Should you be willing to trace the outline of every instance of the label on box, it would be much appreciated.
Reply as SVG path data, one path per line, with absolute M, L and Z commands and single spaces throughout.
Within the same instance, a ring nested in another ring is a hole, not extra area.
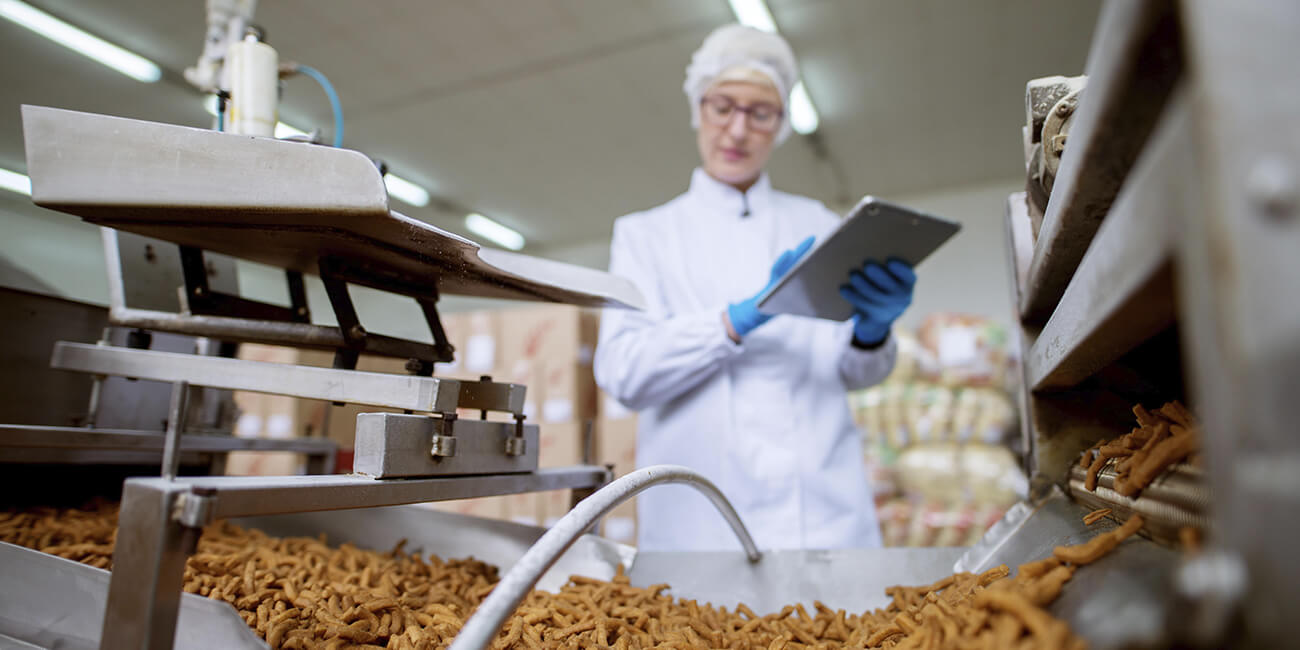
M 574 411 L 572 400 L 565 398 L 554 398 L 545 400 L 542 407 L 543 419 L 548 422 L 566 422 L 572 420 Z
M 239 437 L 252 438 L 260 437 L 262 425 L 262 418 L 255 414 L 245 413 L 240 415 L 236 423 L 235 430 L 235 435 Z
M 292 417 L 284 414 L 275 414 L 268 417 L 266 423 L 266 433 L 268 438 L 289 438 L 293 437 Z
M 467 339 L 464 357 L 466 371 L 485 373 L 492 371 L 495 363 L 495 338 L 490 335 L 481 334 L 471 336 Z

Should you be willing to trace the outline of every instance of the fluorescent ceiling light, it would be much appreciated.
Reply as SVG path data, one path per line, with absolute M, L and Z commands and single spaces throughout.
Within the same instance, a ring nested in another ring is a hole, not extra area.
M 802 135 L 809 135 L 819 128 L 819 117 L 802 81 L 796 84 L 791 94 L 790 119 L 793 130 Z
M 523 248 L 526 239 L 520 233 L 489 218 L 477 213 L 471 213 L 465 217 L 465 225 L 470 231 L 506 248 L 513 250 L 519 250 Z
M 429 192 L 420 186 L 390 173 L 384 176 L 384 181 L 390 196 L 417 207 L 423 207 L 428 205 L 430 200 Z
M 728 0 L 731 8 L 739 23 L 764 31 L 775 33 L 778 31 L 771 13 L 763 0 Z
M 277 122 L 273 134 L 275 138 L 284 138 L 296 136 L 309 136 L 308 132 L 302 130 L 282 122 Z
M 0 188 L 13 192 L 30 196 L 31 194 L 31 184 L 28 176 L 7 170 L 0 169 Z
M 161 70 L 156 64 L 136 54 L 105 41 L 18 0 L 0 0 L 0 16 L 141 82 L 157 82 L 161 77 Z

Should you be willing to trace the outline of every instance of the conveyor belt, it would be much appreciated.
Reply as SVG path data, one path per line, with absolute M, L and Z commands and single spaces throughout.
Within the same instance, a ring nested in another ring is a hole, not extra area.
M 1144 530 L 1151 538 L 1171 544 L 1177 542 L 1179 530 L 1184 527 L 1193 527 L 1203 531 L 1208 528 L 1209 493 L 1202 470 L 1184 463 L 1173 466 L 1158 477 L 1135 498 L 1123 496 L 1113 489 L 1115 477 L 1115 459 L 1110 459 L 1098 474 L 1095 491 L 1085 489 L 1086 471 L 1076 465 L 1071 469 L 1069 482 L 1070 494 L 1080 503 L 1091 508 L 1111 508 L 1115 517 L 1122 520 L 1134 513 L 1141 514 L 1146 522 Z

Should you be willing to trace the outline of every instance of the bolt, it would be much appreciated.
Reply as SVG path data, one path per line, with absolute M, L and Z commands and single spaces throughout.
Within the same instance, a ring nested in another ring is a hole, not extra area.
M 304 306 L 299 306 L 296 311 L 297 315 L 302 316 L 306 316 L 307 314 L 307 308 Z
M 1246 190 L 1255 207 L 1265 216 L 1280 220 L 1294 217 L 1298 201 L 1295 173 L 1292 167 L 1280 157 L 1271 156 L 1257 162 L 1251 169 L 1246 179 Z
M 1074 102 L 1064 102 L 1057 105 L 1055 109 L 1058 116 L 1065 117 L 1071 114 L 1075 108 Z
M 349 335 L 353 338 L 359 339 L 365 337 L 367 332 L 361 325 L 357 324 L 352 326 L 348 331 Z
M 193 294 L 196 296 L 200 296 L 204 295 L 204 291 L 202 286 L 196 286 L 193 290 Z

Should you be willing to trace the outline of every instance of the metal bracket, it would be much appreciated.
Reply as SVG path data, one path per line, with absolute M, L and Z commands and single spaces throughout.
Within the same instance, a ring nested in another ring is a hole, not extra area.
M 182 525 L 192 528 L 202 528 L 213 521 L 214 517 L 216 501 L 214 496 L 210 494 L 199 494 L 197 490 L 193 492 L 185 492 L 178 495 L 172 507 L 172 519 Z
M 441 433 L 432 436 L 430 453 L 435 459 L 456 456 L 456 440 L 454 436 L 454 427 L 457 417 L 456 413 L 444 413 L 441 422 Z
M 507 439 L 505 445 L 505 452 L 507 456 L 521 456 L 525 454 L 527 449 L 526 442 L 524 435 L 524 421 L 526 416 L 522 415 L 515 415 L 515 435 Z
M 300 297 L 302 302 L 295 301 L 292 308 L 247 299 L 240 296 L 212 290 L 208 282 L 208 268 L 202 249 L 181 245 L 180 250 L 181 267 L 185 284 L 184 304 L 189 313 L 196 315 L 209 315 L 283 322 L 310 323 L 306 306 L 301 274 L 298 274 L 296 285 L 291 274 L 288 279 L 291 298 Z

